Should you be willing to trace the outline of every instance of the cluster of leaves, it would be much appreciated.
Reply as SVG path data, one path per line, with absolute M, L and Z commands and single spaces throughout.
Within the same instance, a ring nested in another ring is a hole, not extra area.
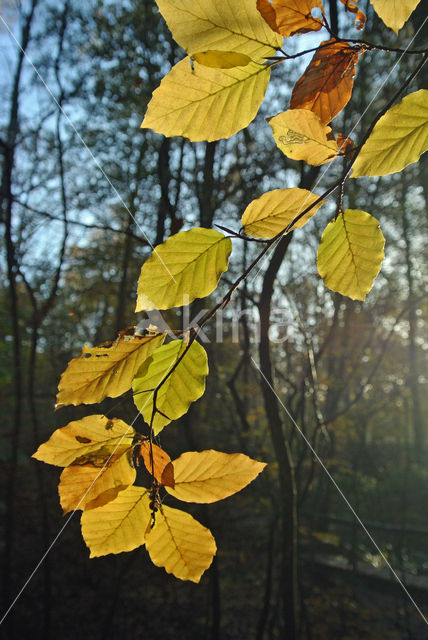
M 181 417 L 204 392 L 208 366 L 207 353 L 196 340 L 200 328 L 208 322 L 276 240 L 294 228 L 302 227 L 320 208 L 329 194 L 341 187 L 336 217 L 323 232 L 318 254 L 318 270 L 328 288 L 362 301 L 372 286 L 383 260 L 384 239 L 377 220 L 365 211 L 342 209 L 342 198 L 347 177 L 374 176 L 400 171 L 428 148 L 428 91 L 422 90 L 405 97 L 399 104 L 386 106 L 357 147 L 344 133 L 334 137 L 330 123 L 350 100 L 359 56 L 376 46 L 360 41 L 353 45 L 333 35 L 320 0 L 243 0 L 239 3 L 210 0 L 156 0 L 175 39 L 189 55 L 172 68 L 153 95 L 143 125 L 167 136 L 185 136 L 194 141 L 229 137 L 252 122 L 264 97 L 272 68 L 291 57 L 283 50 L 283 39 L 324 28 L 330 36 L 316 50 L 306 70 L 295 85 L 288 110 L 268 119 L 277 145 L 286 156 L 318 166 L 342 156 L 345 166 L 340 180 L 322 196 L 300 188 L 276 189 L 251 202 L 244 212 L 239 236 L 266 240 L 264 249 L 223 298 L 200 322 L 200 326 L 171 341 L 154 327 L 142 336 L 133 327 L 120 332 L 116 341 L 93 348 L 85 345 L 80 356 L 71 361 L 61 378 L 56 406 L 100 403 L 105 397 L 118 397 L 132 388 L 135 405 L 149 427 L 144 436 L 122 420 L 94 414 L 57 430 L 33 455 L 39 460 L 65 467 L 58 487 L 64 512 L 82 508 L 82 534 L 93 556 L 130 550 L 145 544 L 153 562 L 182 579 L 198 581 L 217 551 L 212 534 L 187 513 L 163 504 L 166 493 L 186 502 L 209 503 L 230 496 L 251 482 L 266 465 L 241 454 L 228 454 L 214 451 L 188 452 L 173 461 L 155 439 L 165 426 Z M 195 228 L 175 234 L 155 249 L 143 266 L 138 284 L 136 312 L 180 307 L 213 293 L 227 268 L 232 246 L 231 238 L 213 229 Z M 381 18 L 394 30 L 399 29 L 419 2 L 397 2 L 370 0 Z M 355 13 L 357 29 L 364 27 L 365 17 L 352 0 L 341 0 L 345 10 Z M 145 469 L 147 480 L 137 487 L 137 469 Z M 321 17 L 312 15 L 315 8 Z

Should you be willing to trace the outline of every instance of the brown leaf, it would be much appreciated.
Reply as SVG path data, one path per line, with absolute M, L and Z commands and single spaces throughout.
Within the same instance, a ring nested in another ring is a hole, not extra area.
M 355 144 L 353 140 L 345 135 L 346 134 L 339 133 L 336 140 L 338 148 L 341 154 L 346 156 L 352 153 L 355 149 Z
M 155 444 L 145 441 L 139 446 L 139 450 L 137 455 L 138 459 L 142 459 L 146 468 L 149 472 L 161 485 L 174 487 L 174 472 L 170 457 L 165 451 Z M 168 468 L 170 464 L 172 471 Z
M 290 109 L 308 109 L 317 114 L 323 124 L 328 124 L 345 106 L 351 97 L 358 58 L 363 49 L 342 42 L 338 42 L 334 38 L 321 44 L 304 73 L 295 86 L 292 94 Z
M 174 471 L 174 467 L 171 461 L 165 466 L 165 467 L 162 473 L 161 479 L 161 483 L 163 486 L 167 486 L 173 488 L 174 490 L 175 486 Z
M 272 0 L 272 4 L 267 0 L 258 0 L 257 7 L 262 16 L 273 30 L 284 36 L 288 37 L 313 31 L 319 31 L 322 27 L 322 20 L 318 18 L 313 17 L 311 13 L 314 8 L 319 8 L 323 12 L 323 6 L 321 0 Z

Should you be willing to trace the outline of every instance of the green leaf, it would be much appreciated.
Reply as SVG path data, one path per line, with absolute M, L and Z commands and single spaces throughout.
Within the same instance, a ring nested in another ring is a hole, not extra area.
M 389 109 L 385 115 L 380 118 L 358 156 L 353 167 L 352 178 L 363 176 L 381 176 L 401 171 L 406 166 L 417 161 L 422 153 L 428 150 L 428 90 L 422 89 L 405 97 L 400 103 Z
M 90 557 L 97 557 L 112 553 L 116 554 L 125 551 L 130 551 L 144 544 L 146 531 L 149 525 L 151 516 L 149 505 L 150 499 L 147 490 L 142 487 L 131 486 L 119 493 L 117 498 L 98 508 L 83 512 L 81 519 L 82 536 L 90 550 Z
M 375 278 L 379 272 L 384 258 L 384 249 L 385 239 L 380 229 L 378 220 L 366 212 L 358 210 L 345 210 L 336 220 L 328 224 L 322 235 L 321 241 L 318 251 L 318 270 L 326 286 L 335 291 L 353 299 L 364 300 L 367 294 L 371 289 Z
M 297 215 L 318 200 L 318 196 L 305 189 L 295 188 L 279 189 L 267 192 L 252 202 L 246 209 L 241 220 L 245 233 L 250 236 L 258 238 L 273 238 L 290 224 Z M 302 228 L 325 201 L 321 201 L 309 211 L 295 224 L 293 228 Z
M 194 141 L 211 141 L 230 137 L 250 124 L 255 117 L 264 98 L 270 77 L 270 68 L 253 62 L 245 66 L 223 69 L 211 68 L 201 65 L 196 62 L 191 66 L 190 58 L 186 58 L 175 65 L 163 79 L 160 85 L 154 92 L 141 128 L 149 128 L 168 137 L 175 136 L 182 136 Z
M 145 420 L 149 425 L 152 416 L 154 396 L 153 391 L 168 372 L 172 371 L 170 376 L 157 393 L 156 408 L 164 414 L 156 413 L 153 423 L 154 434 L 159 433 L 165 425 L 185 414 L 191 403 L 203 395 L 205 388 L 205 378 L 208 374 L 208 362 L 206 352 L 198 342 L 193 342 L 184 357 L 174 369 L 172 369 L 186 349 L 186 345 L 184 341 L 175 340 L 170 343 L 159 348 L 152 355 L 142 366 L 133 382 L 134 400 L 137 407 L 141 412 Z
M 202 51 L 215 50 L 237 52 L 244 54 L 256 61 L 262 61 L 266 58 L 273 56 L 282 44 L 283 38 L 272 30 L 257 10 L 255 0 L 242 0 L 238 2 L 230 0 L 222 0 L 220 7 L 218 0 L 156 0 L 160 11 L 164 18 L 174 38 L 190 55 Z
M 231 240 L 216 230 L 201 228 L 195 228 L 188 231 L 182 231 L 168 238 L 166 242 L 156 247 L 151 256 L 143 265 L 138 283 L 136 311 L 147 311 L 155 309 L 166 309 L 190 304 L 195 298 L 202 298 L 210 294 L 217 286 L 221 274 L 227 270 L 229 256 L 232 249 Z

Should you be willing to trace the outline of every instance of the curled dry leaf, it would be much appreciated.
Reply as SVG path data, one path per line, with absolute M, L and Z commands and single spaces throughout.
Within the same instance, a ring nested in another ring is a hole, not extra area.
M 355 27 L 359 30 L 363 30 L 366 22 L 366 17 L 364 13 L 356 6 L 357 0 L 340 0 L 345 6 L 346 10 L 356 15 L 355 20 Z

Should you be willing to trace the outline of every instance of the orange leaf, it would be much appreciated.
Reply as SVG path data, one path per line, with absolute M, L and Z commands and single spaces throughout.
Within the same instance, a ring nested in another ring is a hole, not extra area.
M 362 30 L 365 26 L 366 18 L 365 14 L 360 10 L 358 8 L 356 5 L 357 0 L 341 0 L 342 4 L 344 4 L 347 11 L 356 14 L 355 22 L 355 26 L 358 30 Z
M 318 18 L 313 17 L 311 13 L 314 8 L 319 8 L 323 12 L 323 6 L 321 0 L 272 0 L 272 4 L 267 0 L 257 0 L 257 7 L 262 16 L 273 30 L 287 37 L 312 31 L 319 31 L 322 27 L 322 20 Z
M 356 146 L 353 140 L 345 135 L 346 134 L 339 133 L 336 140 L 337 144 L 339 150 L 342 155 L 348 155 L 354 151 Z
M 155 444 L 150 445 L 150 444 L 147 440 L 140 445 L 138 454 L 137 455 L 139 459 L 142 458 L 146 467 L 149 472 L 160 484 L 174 488 L 174 472 L 170 457 L 165 451 Z
M 304 73 L 295 86 L 292 95 L 290 105 L 290 109 L 308 109 L 317 114 L 323 124 L 328 124 L 345 106 L 351 97 L 358 58 L 361 52 L 361 48 L 351 46 L 343 42 L 338 42 L 334 38 L 321 44 Z

